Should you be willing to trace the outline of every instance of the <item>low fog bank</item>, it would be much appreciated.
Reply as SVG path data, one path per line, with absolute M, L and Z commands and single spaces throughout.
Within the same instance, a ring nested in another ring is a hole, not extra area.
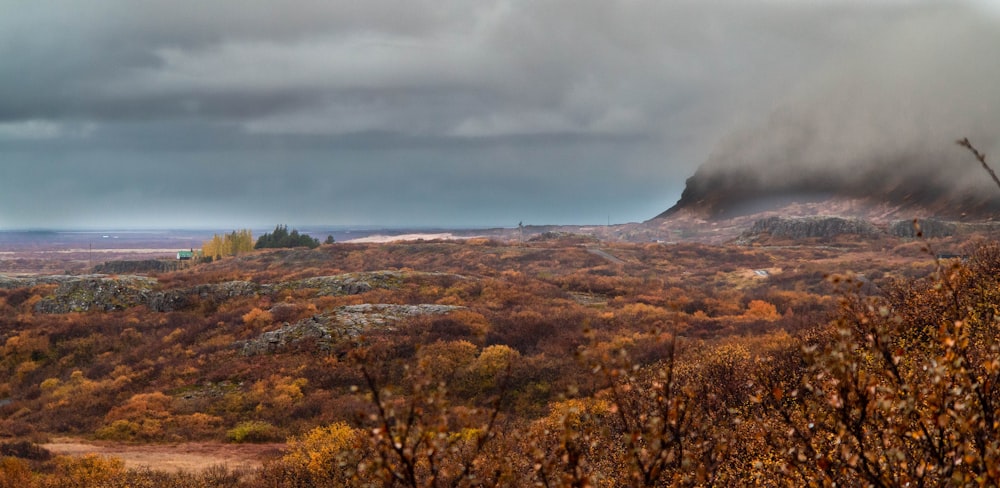
M 953 5 L 912 13 L 869 41 L 859 43 L 814 74 L 807 75 L 767 118 L 741 128 L 722 140 L 690 180 L 675 209 L 693 206 L 710 215 L 732 213 L 749 201 L 779 195 L 872 197 L 931 206 L 952 207 L 959 212 L 996 208 L 1000 194 L 969 151 L 956 145 L 954 140 L 966 137 L 989 156 L 1000 148 L 1000 60 L 995 51 L 1000 44 L 1000 21 L 996 16 Z

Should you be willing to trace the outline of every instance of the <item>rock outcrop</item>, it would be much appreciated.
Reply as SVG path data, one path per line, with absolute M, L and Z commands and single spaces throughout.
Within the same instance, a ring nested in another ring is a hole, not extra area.
M 105 277 L 103 275 L 86 275 L 82 276 L 62 275 L 41 275 L 19 276 L 0 275 L 0 289 L 6 289 L 29 288 L 42 285 L 61 284 L 87 278 Z
M 314 277 L 291 281 L 267 284 L 260 284 L 249 281 L 233 281 L 197 285 L 192 287 L 162 290 L 156 290 L 158 283 L 156 279 L 133 275 L 112 276 L 99 274 L 79 276 L 58 275 L 54 276 L 12 276 L 0 275 L 0 289 L 11 289 L 53 284 L 58 285 L 54 293 L 46 297 L 36 305 L 36 311 L 43 313 L 58 313 L 120 310 L 144 304 L 155 312 L 167 312 L 184 309 L 199 301 L 209 301 L 221 303 L 234 298 L 276 294 L 284 290 L 315 290 L 317 296 L 340 296 L 360 294 L 376 289 L 397 289 L 405 279 L 420 276 L 438 274 L 391 271 L 376 271 Z M 405 314 L 405 309 L 390 309 L 384 313 Z M 376 321 L 380 310 L 368 311 Z M 457 275 L 449 275 L 461 279 L 467 278 Z
M 888 229 L 889 234 L 897 237 L 910 238 L 916 238 L 919 230 L 922 237 L 931 238 L 947 237 L 955 235 L 958 231 L 958 226 L 956 223 L 935 219 L 920 219 L 916 220 L 898 220 L 890 223 Z
M 92 276 L 62 282 L 50 296 L 45 297 L 35 305 L 36 311 L 44 313 L 58 313 L 81 312 L 93 310 L 106 311 L 121 310 L 146 303 L 157 280 L 139 276 L 124 275 L 116 277 Z
M 338 308 L 334 311 L 334 316 L 343 332 L 349 337 L 356 337 L 367 329 L 384 327 L 402 319 L 423 315 L 443 315 L 465 307 L 434 304 L 404 305 L 392 304 L 360 304 L 346 306 Z
M 149 273 L 158 273 L 174 271 L 180 268 L 180 261 L 172 260 L 162 260 L 150 259 L 148 260 L 131 260 L 109 261 L 98 265 L 93 268 L 92 272 L 102 274 L 126 274 Z
M 793 218 L 772 217 L 764 219 L 757 220 L 745 234 L 743 238 L 751 238 L 767 234 L 774 237 L 797 239 L 818 238 L 828 238 L 848 234 L 866 237 L 873 237 L 880 234 L 880 230 L 870 222 L 862 219 L 834 217 L 809 217 Z
M 321 314 L 297 322 L 293 324 L 286 324 L 278 329 L 266 332 L 254 339 L 236 342 L 236 345 L 244 356 L 250 356 L 283 352 L 293 348 L 307 341 L 311 341 L 319 351 L 329 351 L 334 341 L 334 337 L 332 333 L 332 320 L 329 315 Z
M 225 301 L 232 298 L 253 296 L 262 293 L 262 286 L 249 281 L 229 281 L 227 282 L 198 285 L 187 289 L 179 290 L 183 293 L 194 296 L 204 300 L 207 299 L 219 302 Z
M 390 289 L 397 288 L 402 282 L 406 274 L 396 271 L 379 271 L 375 272 L 363 272 L 307 278 L 299 280 L 271 285 L 264 285 L 266 289 L 316 289 L 319 296 L 338 296 L 359 294 L 367 292 L 373 289 Z
M 291 351 L 308 344 L 320 351 L 330 351 L 335 344 L 356 338 L 367 331 L 391 328 L 395 323 L 407 318 L 423 315 L 443 315 L 466 307 L 432 304 L 407 305 L 389 304 L 362 304 L 339 307 L 328 313 L 318 314 L 306 319 L 263 333 L 255 339 L 234 343 L 242 354 L 249 356 Z

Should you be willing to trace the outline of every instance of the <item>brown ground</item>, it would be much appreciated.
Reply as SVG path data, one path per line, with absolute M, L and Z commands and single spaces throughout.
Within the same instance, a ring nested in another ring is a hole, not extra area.
M 85 440 L 73 438 L 55 438 L 50 442 L 41 446 L 58 455 L 82 456 L 88 454 L 120 458 L 127 468 L 148 467 L 152 469 L 164 471 L 183 471 L 194 472 L 218 465 L 224 465 L 231 469 L 251 469 L 260 467 L 264 460 L 278 456 L 285 444 L 229 444 L 205 442 L 193 443 L 155 444 L 92 443 Z

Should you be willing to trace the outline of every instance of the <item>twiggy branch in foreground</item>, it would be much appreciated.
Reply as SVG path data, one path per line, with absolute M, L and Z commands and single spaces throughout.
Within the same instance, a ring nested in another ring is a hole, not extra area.
M 968 138 L 964 138 L 955 142 L 958 143 L 957 144 L 970 150 L 989 174 L 1000 189 L 1000 179 L 991 167 L 986 163 L 986 155 L 975 148 L 971 143 Z

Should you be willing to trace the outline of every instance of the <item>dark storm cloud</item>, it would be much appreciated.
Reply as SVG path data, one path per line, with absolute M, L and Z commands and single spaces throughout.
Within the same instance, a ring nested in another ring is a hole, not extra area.
M 967 137 L 991 155 L 1000 150 L 1000 93 L 996 89 L 1000 76 L 1000 62 L 993 52 L 1000 43 L 1000 27 L 995 16 L 967 10 L 937 7 L 898 20 L 870 41 L 858 45 L 857 51 L 832 58 L 823 69 L 804 78 L 763 122 L 747 126 L 722 140 L 700 171 L 702 176 L 733 174 L 735 169 L 751 170 L 758 185 L 765 188 L 807 188 L 821 185 L 828 188 L 861 188 L 871 186 L 869 181 L 876 173 L 910 186 L 919 181 L 933 192 L 994 198 L 996 190 L 966 150 L 956 147 L 954 140 Z
M 657 127 L 660 118 L 678 110 L 703 110 L 707 96 L 726 96 L 722 88 L 766 92 L 797 68 L 874 26 L 893 9 L 828 4 L 804 6 L 751 2 L 492 2 L 354 2 L 161 2 L 143 3 L 100 1 L 81 6 L 76 2 L 32 2 L 7 8 L 0 20 L 0 53 L 6 61 L 0 82 L 6 95 L 0 103 L 0 118 L 10 121 L 81 119 L 101 121 L 204 118 L 235 123 L 255 132 L 351 133 L 366 130 L 464 136 L 550 132 L 635 132 Z
M 774 107 L 825 98 L 801 93 L 805 85 L 819 92 L 867 78 L 870 61 L 856 52 L 859 46 L 906 50 L 904 40 L 886 34 L 909 26 L 960 37 L 970 19 L 989 24 L 995 17 L 972 4 L 949 3 L 728 1 L 656 1 L 608 2 L 601 0 L 477 2 L 439 0 L 391 1 L 200 1 L 144 2 L 101 0 L 82 2 L 0 2 L 0 155 L 5 175 L 0 181 L 0 226 L 143 224 L 155 212 L 159 222 L 183 224 L 194 213 L 160 209 L 214 208 L 197 214 L 198 224 L 227 225 L 234 220 L 448 224 L 493 224 L 518 221 L 603 222 L 609 212 L 620 220 L 647 218 L 673 202 L 685 178 L 725 133 L 752 125 Z M 913 84 L 914 93 L 948 86 L 949 73 L 916 72 L 939 80 L 936 85 Z M 910 64 L 935 66 L 936 51 L 915 57 Z M 987 40 L 961 39 L 953 48 L 996 45 Z M 260 192 L 288 195 L 266 202 Z

